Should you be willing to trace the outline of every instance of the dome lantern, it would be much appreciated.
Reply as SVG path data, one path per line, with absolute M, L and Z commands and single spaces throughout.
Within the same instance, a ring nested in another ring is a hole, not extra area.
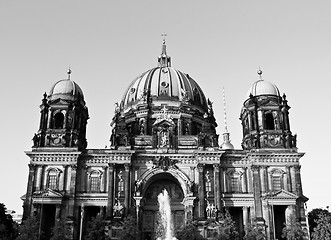
M 167 55 L 166 50 L 166 44 L 165 39 L 163 39 L 162 50 L 161 54 L 158 58 L 158 66 L 161 67 L 171 67 L 171 57 Z M 166 36 L 165 34 L 164 36 Z

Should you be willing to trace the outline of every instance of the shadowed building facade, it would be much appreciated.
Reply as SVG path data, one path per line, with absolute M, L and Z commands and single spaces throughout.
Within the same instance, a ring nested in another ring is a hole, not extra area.
M 175 230 L 184 226 L 189 219 L 199 220 L 199 228 L 205 237 L 211 237 L 217 229 L 217 221 L 221 213 L 229 212 L 234 220 L 242 239 L 245 227 L 254 222 L 264 228 L 268 239 L 281 239 L 281 230 L 292 214 L 300 221 L 303 228 L 307 229 L 304 203 L 309 200 L 303 195 L 300 172 L 300 159 L 304 154 L 297 151 L 296 137 L 290 130 L 289 108 L 285 94 L 282 96 L 277 86 L 262 79 L 262 71 L 258 72 L 260 79 L 254 82 L 248 92 L 240 113 L 243 134 L 242 149 L 233 149 L 226 126 L 221 140 L 216 132 L 217 125 L 213 110 L 212 102 L 206 97 L 196 81 L 186 74 L 171 67 L 171 57 L 167 55 L 165 42 L 163 42 L 161 54 L 158 59 L 158 66 L 145 72 L 131 82 L 119 104 L 116 105 L 114 116 L 111 122 L 110 147 L 102 149 L 87 149 L 86 127 L 89 116 L 83 93 L 79 86 L 70 78 L 58 81 L 44 97 L 40 106 L 40 128 L 34 136 L 32 150 L 25 153 L 30 157 L 27 191 L 23 197 L 24 203 L 24 219 L 35 214 L 41 218 L 41 228 L 46 234 L 58 219 L 63 217 L 72 228 L 72 238 L 76 239 L 85 234 L 86 223 L 98 214 L 104 217 L 109 223 L 109 235 L 115 240 L 122 228 L 121 221 L 126 215 L 133 215 L 137 220 L 143 239 L 154 239 L 157 222 L 157 195 L 166 188 L 171 198 L 171 209 Z M 214 225 L 204 224 L 208 221 L 216 221 Z M 45 234 L 46 240 L 51 235 Z

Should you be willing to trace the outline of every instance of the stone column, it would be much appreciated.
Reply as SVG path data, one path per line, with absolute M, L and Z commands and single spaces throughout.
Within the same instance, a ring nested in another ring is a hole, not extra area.
M 289 191 L 288 184 L 288 179 L 287 173 L 288 172 L 282 174 L 282 178 L 284 182 L 284 183 L 283 186 L 284 184 L 284 189 L 285 191 Z M 287 169 L 285 170 L 287 171 Z
M 63 165 L 63 169 L 64 169 L 63 173 L 64 177 L 63 184 L 63 189 L 65 192 L 66 193 L 67 193 L 68 185 L 68 165 Z
M 242 183 L 242 191 L 243 193 L 247 193 L 248 192 L 247 183 L 247 167 L 243 167 L 242 170 L 243 168 Z
M 295 175 L 296 189 L 296 193 L 300 196 L 302 196 L 302 192 L 301 177 L 300 171 L 301 167 L 300 165 L 297 165 L 293 167 L 294 169 Z
M 255 217 L 258 219 L 262 219 L 262 211 L 261 192 L 261 186 L 259 170 L 261 168 L 258 166 L 254 166 L 254 164 L 251 168 L 253 173 L 253 182 L 254 196 L 255 202 L 254 200 L 255 213 Z
M 213 165 L 214 169 L 214 192 L 215 204 L 218 211 L 221 211 L 222 205 L 221 207 L 220 194 L 220 187 L 219 170 L 219 164 L 215 164 Z
M 108 194 L 107 211 L 107 218 L 108 218 L 112 217 L 113 201 L 114 183 L 114 164 L 110 163 L 108 169 Z
M 268 204 L 267 206 L 267 202 L 266 205 L 263 205 L 263 216 L 265 220 L 265 224 L 270 227 L 267 227 L 266 230 L 267 234 L 265 235 L 270 236 L 272 225 L 273 227 L 271 220 L 270 222 L 269 209 L 270 208 Z
M 131 197 L 130 196 L 130 164 L 124 164 L 125 169 L 124 182 L 124 197 L 125 215 L 129 214 L 128 213 L 129 207 L 130 207 L 129 202 Z
M 195 167 L 192 167 L 191 165 L 190 170 L 190 180 L 195 182 Z
M 70 165 L 71 170 L 70 177 L 70 186 L 69 190 L 70 198 L 68 208 L 68 215 L 69 217 L 73 217 L 74 215 L 75 195 L 76 179 L 76 175 L 77 165 Z
M 107 187 L 108 181 L 108 168 L 109 167 L 105 166 L 103 168 L 103 187 L 101 191 L 103 192 L 107 192 L 108 186 Z
M 41 171 L 40 185 L 40 189 L 46 189 L 47 183 L 47 178 L 45 169 L 46 167 L 47 166 L 43 165 Z
M 271 172 L 267 172 L 268 179 L 269 191 L 273 191 L 272 176 Z
M 253 181 L 252 170 L 248 168 L 247 169 L 247 188 L 249 193 L 250 193 L 254 192 L 253 187 Z
M 290 168 L 291 184 L 291 188 L 293 193 L 297 193 L 296 181 L 295 174 L 294 166 L 291 166 Z
M 222 172 L 223 178 L 223 185 L 222 183 L 223 188 L 223 192 L 226 193 L 228 190 L 227 183 L 226 172 L 226 168 L 223 168 Z
M 224 187 L 223 184 L 224 186 L 224 181 L 223 174 L 224 176 L 223 168 L 221 167 L 219 167 L 219 172 L 220 186 L 220 192 L 221 194 L 224 193 Z
M 33 188 L 35 180 L 35 177 L 36 165 L 32 164 L 28 164 L 29 168 L 28 182 L 27 189 L 26 198 L 23 205 L 24 210 L 23 215 L 23 220 L 27 219 L 30 215 L 31 217 L 33 213 L 31 210 L 33 209 L 32 204 L 32 195 L 34 190 Z
M 56 204 L 55 219 L 55 221 L 60 219 L 61 218 L 61 214 L 60 216 L 61 212 L 61 205 L 60 204 Z
M 200 162 L 197 166 L 199 175 L 198 192 L 199 204 L 198 202 L 199 212 L 199 218 L 205 219 L 205 189 L 204 172 L 204 164 L 200 164 Z
M 49 109 L 48 118 L 47 124 L 47 128 L 50 128 L 52 115 L 51 109 Z
M 244 227 L 247 227 L 249 224 L 249 217 L 248 213 L 249 207 L 245 206 L 243 206 L 243 219 Z
M 287 189 L 289 190 L 286 190 L 291 192 L 292 191 L 291 182 L 291 178 L 290 167 L 288 166 L 286 166 L 286 175 Z
M 265 193 L 266 191 L 266 183 L 265 179 L 266 173 L 266 167 L 262 166 L 260 168 L 260 173 L 261 189 L 262 193 Z

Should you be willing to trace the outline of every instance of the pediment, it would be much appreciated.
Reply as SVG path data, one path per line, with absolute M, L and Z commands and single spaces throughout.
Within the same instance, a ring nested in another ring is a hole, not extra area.
M 276 99 L 268 99 L 264 101 L 263 101 L 261 105 L 268 106 L 279 106 L 280 104 L 276 101 L 274 100 Z
M 37 191 L 33 193 L 33 197 L 36 198 L 62 198 L 63 196 L 63 194 L 57 191 L 47 188 L 48 189 L 46 189 L 42 191 Z
M 59 98 L 60 99 L 57 99 L 51 102 L 52 105 L 68 105 L 69 103 L 69 102 L 63 99 Z
M 160 126 L 164 125 L 169 126 L 174 126 L 175 124 L 172 119 L 168 118 L 163 118 L 165 119 L 158 119 L 154 122 L 153 126 L 158 126 L 156 125 Z
M 268 192 L 264 198 L 265 199 L 270 199 L 277 200 L 275 199 L 282 200 L 294 200 L 294 201 L 299 197 L 296 194 L 286 191 L 282 189 L 281 190 L 273 192 Z

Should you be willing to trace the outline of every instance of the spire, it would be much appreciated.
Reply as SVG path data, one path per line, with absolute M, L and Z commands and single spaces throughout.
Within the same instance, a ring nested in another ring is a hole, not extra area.
M 162 50 L 161 54 L 158 58 L 158 62 L 160 67 L 170 67 L 171 65 L 171 60 L 170 56 L 167 55 L 166 50 L 166 41 L 165 37 L 168 35 L 165 34 L 160 35 L 163 37 Z
M 223 86 L 223 100 L 224 116 L 224 129 L 223 138 L 223 142 L 221 146 L 222 149 L 234 149 L 234 147 L 231 143 L 230 137 L 230 133 L 228 132 L 227 125 L 226 107 L 225 95 L 225 91 Z

